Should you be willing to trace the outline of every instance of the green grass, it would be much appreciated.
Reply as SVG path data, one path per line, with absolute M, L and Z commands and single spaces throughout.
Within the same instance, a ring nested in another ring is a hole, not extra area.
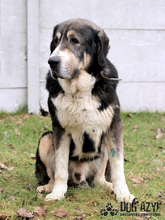
M 115 208 L 120 208 L 119 204 L 115 202 L 114 196 L 107 192 L 102 188 L 98 186 L 84 189 L 72 188 L 68 188 L 67 198 L 61 201 L 48 202 L 44 202 L 45 192 L 39 199 L 36 191 L 38 185 L 35 176 L 35 160 L 31 158 L 30 154 L 36 152 L 38 140 L 47 125 L 51 131 L 51 122 L 49 117 L 45 118 L 33 115 L 28 115 L 24 113 L 23 107 L 18 113 L 9 115 L 4 112 L 0 113 L 0 163 L 4 164 L 8 167 L 14 167 L 14 170 L 11 171 L 0 169 L 0 189 L 4 189 L 0 193 L 0 215 L 6 215 L 10 219 L 19 219 L 16 210 L 25 206 L 28 210 L 33 211 L 35 207 L 41 207 L 45 212 L 46 217 L 35 217 L 35 219 L 56 219 L 54 213 L 59 209 L 63 209 L 69 212 L 64 219 L 81 219 L 80 216 L 85 217 L 85 219 L 135 219 L 135 217 L 121 217 L 120 213 L 115 217 L 101 217 L 99 210 L 105 207 L 108 202 L 111 202 Z M 165 202 L 165 171 L 157 169 L 165 166 L 165 153 L 163 153 L 163 148 L 165 151 L 165 136 L 158 141 L 155 137 L 157 133 L 157 128 L 162 128 L 165 132 L 165 114 L 161 113 L 151 113 L 145 112 L 143 113 L 131 113 L 132 117 L 125 113 L 121 115 L 124 125 L 123 129 L 125 150 L 125 172 L 127 183 L 132 194 L 136 196 L 139 202 L 138 207 L 139 210 L 141 201 L 148 202 Z M 153 217 L 150 219 L 165 219 L 163 204 L 158 212 L 162 215 L 159 217 Z M 130 179 L 134 177 L 140 177 L 144 179 L 139 183 L 135 183 Z M 161 197 L 157 198 L 160 192 Z

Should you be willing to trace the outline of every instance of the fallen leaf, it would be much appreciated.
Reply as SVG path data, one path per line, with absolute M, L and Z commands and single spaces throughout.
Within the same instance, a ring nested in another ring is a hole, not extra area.
M 165 171 L 165 167 L 159 168 L 158 166 L 157 168 L 157 173 L 160 173 L 160 171 Z
M 60 217 L 65 217 L 68 213 L 68 212 L 62 209 L 57 210 L 54 214 L 55 216 Z
M 4 220 L 9 218 L 5 215 L 0 215 L 0 220 Z
M 164 149 L 162 146 L 158 146 L 159 149 Z
M 133 187 L 136 188 L 139 186 L 137 184 L 133 184 Z
M 30 156 L 32 159 L 36 159 L 36 155 L 31 153 Z
M 159 192 L 159 195 L 158 193 L 157 198 L 162 198 L 162 196 L 163 196 L 161 192 Z
M 138 160 L 137 161 L 138 163 L 142 163 L 144 161 Z
M 143 219 L 139 216 L 135 217 L 135 220 L 141 220 Z
M 100 204 L 94 201 L 93 204 L 95 207 L 99 205 Z
M 161 205 L 165 204 L 165 199 L 164 199 L 159 202 Z
M 136 123 L 133 128 L 134 128 L 133 133 L 137 132 L 138 131 L 138 127 L 139 127 Z
M 33 187 L 32 186 L 28 186 L 25 188 L 29 191 L 31 191 Z
M 44 126 L 41 130 L 41 132 L 44 132 L 49 130 L 48 126 Z
M 15 149 L 12 144 L 9 144 L 6 146 L 13 150 Z
M 0 192 L 4 191 L 3 190 L 3 188 L 0 188 Z
M 26 207 L 22 208 L 21 208 L 16 211 L 16 212 L 18 215 L 19 216 L 25 218 L 32 218 L 35 216 L 31 213 L 33 212 L 30 212 L 30 211 L 26 209 Z
M 136 123 L 135 126 L 132 128 L 137 129 L 139 127 Z
M 158 128 L 157 130 L 157 134 L 155 138 L 158 140 L 162 139 L 164 135 L 164 133 L 162 129 Z
M 8 167 L 1 163 L 0 162 L 0 167 L 1 169 L 5 169 L 9 171 L 11 171 L 15 168 L 11 167 L 9 169 Z
M 20 136 L 20 133 L 16 127 L 15 129 L 15 134 L 18 136 Z
M 34 207 L 34 209 L 33 213 L 35 213 L 40 216 L 44 216 L 45 214 L 45 213 L 42 209 L 41 207 Z
M 23 120 L 19 120 L 16 122 L 16 126 L 21 127 L 19 126 L 24 126 L 23 122 L 21 121 Z
M 91 216 L 91 214 L 85 213 L 83 214 L 79 215 L 81 214 L 75 214 L 73 215 L 77 217 L 75 218 L 72 219 L 77 219 L 82 220 L 87 217 L 90 216 Z
M 132 114 L 130 113 L 129 112 L 127 116 L 131 118 L 133 118 Z
M 30 115 L 21 115 L 20 117 L 25 119 L 30 117 L 28 116 Z
M 133 181 L 133 182 L 138 184 L 142 182 L 144 179 L 140 177 L 134 177 L 130 179 Z

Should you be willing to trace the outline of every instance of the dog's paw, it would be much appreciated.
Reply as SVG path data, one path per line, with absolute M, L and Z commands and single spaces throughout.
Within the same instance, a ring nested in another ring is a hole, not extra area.
M 59 193 L 55 192 L 53 192 L 49 194 L 45 197 L 45 201 L 59 200 L 61 200 L 65 198 L 65 194 L 64 193 L 60 193 L 59 191 Z
M 114 185 L 114 193 L 116 197 L 116 199 L 118 203 L 123 202 L 132 203 L 135 198 L 129 191 L 126 183 L 124 184 L 120 183 L 119 185 Z
M 130 194 L 131 193 L 127 194 L 121 193 L 118 195 L 116 195 L 116 199 L 118 203 L 123 202 L 125 202 L 132 203 L 135 198 L 134 195 Z
M 100 214 L 103 216 L 107 216 L 108 215 L 108 211 L 105 209 L 100 209 Z
M 105 185 L 106 189 L 112 193 L 113 192 L 114 192 L 113 184 L 109 182 L 106 181 Z
M 65 198 L 65 195 L 67 191 L 67 185 L 63 184 L 60 185 L 58 184 L 53 187 L 53 191 L 45 197 L 45 201 L 57 200 L 61 200 L 61 199 Z
M 40 193 L 43 192 L 51 192 L 53 188 L 53 185 L 49 184 L 46 185 L 37 187 L 36 191 Z

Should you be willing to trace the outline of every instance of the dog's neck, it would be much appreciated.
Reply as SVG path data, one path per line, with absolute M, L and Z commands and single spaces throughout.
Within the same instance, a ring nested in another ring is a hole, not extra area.
M 81 70 L 78 77 L 74 79 L 63 79 L 59 78 L 58 80 L 62 88 L 66 94 L 70 94 L 73 95 L 77 93 L 78 92 L 88 93 L 92 90 L 94 85 L 96 81 L 95 77 L 94 77 L 86 72 L 85 70 Z

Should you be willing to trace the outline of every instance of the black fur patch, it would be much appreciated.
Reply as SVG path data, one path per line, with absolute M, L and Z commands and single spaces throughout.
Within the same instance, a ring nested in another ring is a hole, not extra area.
M 95 152 L 95 146 L 94 142 L 90 137 L 88 133 L 84 132 L 83 136 L 84 142 L 82 148 L 82 152 L 86 153 L 91 152 Z
M 50 97 L 48 99 L 48 104 L 49 110 L 51 117 L 52 121 L 53 133 L 55 137 L 56 142 L 55 145 L 56 143 L 56 148 L 58 148 L 59 147 L 62 136 L 65 130 L 64 127 L 63 129 L 56 115 L 56 109 Z
M 97 97 L 99 97 L 101 105 L 99 108 L 100 112 L 101 111 L 105 109 L 110 105 L 114 104 L 114 102 L 117 102 L 118 106 L 119 105 L 116 92 L 116 87 L 118 82 L 116 81 L 109 81 L 106 79 L 100 78 L 96 83 L 92 91 L 92 94 Z M 103 74 L 107 77 L 110 78 L 117 78 L 118 76 L 117 70 L 111 62 L 107 60 L 106 68 L 103 70 Z
M 71 137 L 70 149 L 69 158 L 72 159 L 72 156 L 75 149 L 75 144 L 72 138 Z
M 64 92 L 58 81 L 58 80 L 53 79 L 50 74 L 50 71 L 49 71 L 46 78 L 46 89 L 48 90 L 49 94 L 50 97 L 54 98 L 58 96 L 60 92 L 64 93 Z

